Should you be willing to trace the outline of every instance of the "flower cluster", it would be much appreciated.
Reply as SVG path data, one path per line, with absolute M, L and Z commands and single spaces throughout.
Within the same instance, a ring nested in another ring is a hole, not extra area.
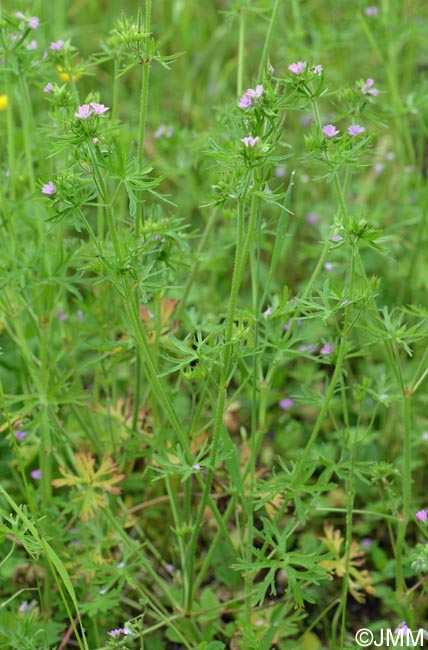
M 15 13 L 15 17 L 19 20 L 26 20 L 29 28 L 35 30 L 39 28 L 40 22 L 39 18 L 34 16 L 27 19 L 24 13 L 23 13 L 19 11 Z
M 301 75 L 306 69 L 307 71 L 308 66 L 306 61 L 299 61 L 288 65 L 288 69 L 295 75 Z M 323 67 L 320 63 L 311 68 L 311 71 L 315 74 L 319 76 L 323 73 Z
M 240 99 L 238 104 L 239 108 L 244 109 L 248 108 L 253 106 L 253 100 L 258 99 L 262 96 L 264 89 L 262 84 L 258 84 L 255 89 L 250 88 L 244 93 Z
M 331 138 L 339 134 L 341 132 L 332 124 L 328 124 L 323 127 L 322 132 L 327 138 Z M 352 124 L 354 125 L 349 126 L 347 130 L 350 136 L 356 136 L 364 132 L 365 128 L 357 124 Z
M 76 118 L 86 120 L 93 114 L 97 115 L 101 115 L 111 109 L 103 104 L 101 104 L 94 102 L 89 103 L 91 104 L 84 104 L 79 106 L 78 111 L 74 114 Z
M 259 136 L 256 136 L 254 137 L 250 135 L 241 139 L 241 140 L 247 148 L 249 147 L 254 148 L 255 144 L 260 140 Z
M 120 628 L 114 629 L 108 632 L 107 634 L 112 637 L 115 637 L 121 635 L 132 635 L 132 632 L 130 628 L 124 627 L 125 628 Z
M 419 522 L 426 523 L 428 520 L 428 511 L 426 510 L 421 510 L 417 512 L 416 513 L 416 518 Z
M 378 96 L 379 92 L 379 90 L 378 89 L 373 87 L 375 82 L 373 78 L 368 78 L 362 88 L 361 91 L 364 95 L 367 95 Z

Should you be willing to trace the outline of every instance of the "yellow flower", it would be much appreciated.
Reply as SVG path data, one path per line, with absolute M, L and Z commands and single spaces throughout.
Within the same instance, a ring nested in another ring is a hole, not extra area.
M 6 110 L 7 108 L 8 103 L 8 99 L 6 94 L 0 94 L 0 111 L 2 110 Z
M 59 74 L 60 79 L 64 82 L 66 83 L 72 81 L 70 80 L 77 81 L 80 79 L 80 75 L 76 74 L 71 76 L 70 72 L 68 72 L 64 71 L 63 67 L 58 65 L 56 68 Z

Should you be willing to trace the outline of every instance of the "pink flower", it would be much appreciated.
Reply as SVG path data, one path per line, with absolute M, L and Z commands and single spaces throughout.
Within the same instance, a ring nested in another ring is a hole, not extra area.
M 68 319 L 68 315 L 63 311 L 58 311 L 56 315 L 58 319 L 58 320 L 62 321 L 66 321 Z
M 313 344 L 305 344 L 307 345 L 303 345 L 299 346 L 299 351 L 303 352 L 307 352 L 310 354 L 315 353 L 317 349 L 317 346 Z
M 15 432 L 15 438 L 20 441 L 23 441 L 26 437 L 28 434 L 28 433 L 22 430 L 18 429 Z
M 325 126 L 324 126 L 322 130 L 323 133 L 326 137 L 331 138 L 340 133 L 340 131 L 336 129 L 335 125 L 329 124 Z
M 52 92 L 53 88 L 53 86 L 51 82 L 47 82 L 49 83 L 44 87 L 43 91 L 44 93 L 48 93 Z
M 251 89 L 253 88 L 248 89 L 245 94 L 249 96 L 251 98 L 260 98 L 263 92 L 263 85 L 260 84 L 256 86 L 256 89 Z
M 92 140 L 94 144 L 98 144 L 99 143 L 99 139 L 96 137 L 95 136 Z
M 259 141 L 260 138 L 257 136 L 255 137 L 250 136 L 240 139 L 240 141 L 244 143 L 245 147 L 249 147 L 254 148 L 255 144 Z
M 30 17 L 28 21 L 28 24 L 30 28 L 34 30 L 38 28 L 40 24 L 40 22 L 39 18 L 35 17 Z
M 262 84 L 258 84 L 255 89 L 250 88 L 244 93 L 240 99 L 238 104 L 239 108 L 243 109 L 251 107 L 253 104 L 253 99 L 257 99 L 260 98 L 264 89 Z
M 316 214 L 313 212 L 309 212 L 306 217 L 306 221 L 308 225 L 313 225 L 317 222 L 318 218 Z
M 365 130 L 365 128 L 357 124 L 355 124 L 348 127 L 348 131 L 349 135 L 354 136 L 356 136 L 364 132 Z
M 378 6 L 369 6 L 364 9 L 364 13 L 368 16 L 373 16 L 378 14 L 379 13 L 379 9 Z
M 338 234 L 336 234 L 331 237 L 331 241 L 335 243 L 341 241 L 342 241 L 343 238 Z
M 244 93 L 244 94 L 240 99 L 238 104 L 239 108 L 243 109 L 251 107 L 253 104 L 251 97 L 246 93 Z
M 95 102 L 91 102 L 90 105 L 96 115 L 101 115 L 110 110 L 108 106 L 107 108 L 104 104 L 100 104 Z
M 424 523 L 427 522 L 428 518 L 428 511 L 426 510 L 421 510 L 417 512 L 416 511 L 416 516 L 417 520 Z
M 41 190 L 43 194 L 48 195 L 54 195 L 56 192 L 56 190 L 53 182 L 51 181 L 47 182 L 49 183 L 43 185 L 42 190 Z
M 27 50 L 36 50 L 38 47 L 37 41 L 36 40 L 32 40 L 27 46 Z
M 41 473 L 41 469 L 36 469 L 32 471 L 31 472 L 30 474 L 32 478 L 36 480 L 40 480 L 42 475 Z
M 20 12 L 16 12 L 15 15 L 16 18 L 21 20 L 25 19 L 25 17 L 24 13 L 23 13 L 19 11 Z
M 92 113 L 92 110 L 89 104 L 84 104 L 80 106 L 79 105 L 78 112 L 74 114 L 77 118 L 85 120 L 89 118 Z
M 132 635 L 132 631 L 128 628 L 124 627 L 125 628 L 119 628 L 112 630 L 107 633 L 109 636 L 114 637 L 121 635 L 121 634 L 126 635 Z
M 325 355 L 330 355 L 332 354 L 334 350 L 334 346 L 333 343 L 328 343 L 324 344 L 320 351 L 320 354 Z
M 278 404 L 279 407 L 283 410 L 288 410 L 292 408 L 294 404 L 294 400 L 291 398 L 283 398 Z
M 62 40 L 58 40 L 58 41 L 50 43 L 50 49 L 54 51 L 59 51 L 62 49 L 64 45 L 64 41 Z
M 410 631 L 410 629 L 405 621 L 402 621 L 399 625 L 395 630 L 395 633 L 399 633 L 401 632 L 406 633 Z
M 380 93 L 378 89 L 373 87 L 374 83 L 375 83 L 373 79 L 372 78 L 368 78 L 365 83 L 361 90 L 362 93 L 366 95 L 368 94 L 371 95 L 376 96 Z
M 323 71 L 323 66 L 321 64 L 317 64 L 319 65 L 314 66 L 313 71 L 315 74 L 320 75 L 321 75 Z
M 324 268 L 327 272 L 331 272 L 333 269 L 333 264 L 329 262 L 327 262 L 324 264 Z
M 300 75 L 306 68 L 307 67 L 307 63 L 302 61 L 298 61 L 297 63 L 293 63 L 288 66 L 288 68 L 292 73 L 296 75 Z

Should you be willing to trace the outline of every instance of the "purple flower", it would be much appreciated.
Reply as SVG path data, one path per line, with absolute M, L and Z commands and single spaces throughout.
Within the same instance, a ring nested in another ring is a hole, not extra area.
M 246 93 L 244 93 L 244 94 L 240 99 L 238 104 L 239 108 L 243 109 L 251 107 L 253 104 L 253 102 L 250 96 Z
M 317 222 L 318 218 L 316 214 L 312 212 L 309 212 L 306 217 L 306 220 L 307 224 L 312 225 L 313 225 Z
M 90 105 L 88 104 L 84 104 L 80 106 L 79 105 L 78 112 L 74 114 L 77 118 L 85 120 L 89 118 L 92 113 L 92 110 Z
M 330 355 L 333 353 L 334 349 L 334 344 L 332 343 L 327 343 L 323 345 L 323 346 L 320 350 L 320 354 L 323 355 Z
M 423 432 L 421 437 L 423 441 L 428 441 L 428 432 L 426 431 L 424 432 Z
M 50 49 L 54 51 L 60 51 L 63 47 L 64 45 L 64 41 L 62 40 L 57 40 L 59 41 L 51 42 L 50 45 Z
M 38 17 L 30 17 L 28 21 L 28 24 L 30 28 L 34 30 L 38 28 L 40 24 L 40 21 Z
M 339 133 L 340 133 L 340 131 L 336 129 L 335 125 L 329 124 L 323 127 L 322 131 L 325 136 L 329 138 L 333 137 Z
M 260 98 L 263 92 L 263 85 L 260 84 L 256 86 L 256 89 L 249 88 L 246 92 L 245 94 L 249 96 L 251 98 Z
M 27 50 L 36 50 L 38 47 L 37 41 L 36 40 L 32 40 L 27 46 Z
M 168 563 L 165 568 L 166 568 L 166 570 L 169 574 L 173 574 L 174 570 L 174 566 L 172 564 Z
M 410 629 L 405 621 L 402 621 L 395 630 L 395 633 L 399 633 L 401 632 L 406 633 L 410 631 Z
M 240 141 L 244 143 L 245 147 L 249 147 L 254 148 L 255 144 L 259 141 L 260 138 L 257 136 L 255 137 L 250 136 L 240 139 Z
M 343 238 L 338 234 L 336 234 L 331 237 L 331 241 L 335 243 L 341 241 L 342 241 Z
M 329 262 L 326 262 L 324 265 L 324 269 L 329 272 L 331 272 L 333 269 L 333 264 Z
M 376 96 L 380 93 L 378 89 L 373 87 L 374 83 L 375 83 L 373 79 L 372 78 L 368 78 L 365 83 L 361 90 L 362 93 L 366 95 L 368 94 L 371 95 Z
M 368 16 L 373 16 L 378 14 L 379 13 L 379 9 L 378 6 L 368 6 L 364 9 L 364 13 Z
M 258 84 L 255 89 L 251 88 L 247 89 L 247 90 L 242 96 L 239 101 L 238 106 L 243 109 L 251 107 L 253 104 L 252 100 L 260 98 L 263 93 L 264 88 L 262 84 Z
M 42 475 L 41 470 L 41 469 L 37 468 L 39 469 L 32 470 L 30 474 L 32 478 L 36 480 L 40 480 Z
M 51 181 L 47 182 L 49 183 L 43 185 L 42 190 L 41 190 L 43 194 L 48 195 L 53 195 L 56 193 L 56 189 L 53 182 Z
M 25 19 L 25 15 L 21 12 L 19 11 L 20 12 L 16 12 L 15 15 L 16 18 L 21 20 Z
M 53 88 L 53 86 L 51 82 L 47 82 L 49 83 L 44 87 L 43 91 L 44 93 L 48 93 L 52 92 Z
M 313 72 L 318 75 L 321 75 L 323 71 L 323 66 L 320 64 L 316 65 L 315 65 L 313 69 Z
M 355 124 L 348 127 L 348 131 L 349 135 L 354 136 L 356 136 L 364 132 L 365 130 L 365 128 L 357 124 Z
M 167 126 L 163 124 L 161 124 L 154 133 L 154 137 L 157 139 L 164 135 L 164 136 L 168 138 L 172 137 L 174 130 L 173 126 L 171 125 Z
M 306 68 L 307 67 L 307 63 L 302 61 L 298 61 L 297 63 L 293 63 L 288 66 L 288 68 L 292 73 L 296 75 L 300 75 Z
M 311 354 L 316 352 L 317 346 L 313 344 L 305 344 L 307 345 L 303 345 L 299 346 L 299 351 L 303 352 L 307 352 Z
M 195 470 L 201 470 L 201 465 L 199 463 L 195 463 L 197 464 L 192 465 L 192 469 Z
M 426 510 L 421 510 L 417 512 L 416 511 L 416 516 L 417 520 L 424 523 L 427 522 L 428 518 L 428 511 Z
M 376 175 L 380 175 L 383 171 L 385 166 L 380 163 L 376 163 L 373 167 L 373 171 L 374 171 Z
M 266 310 L 263 313 L 264 316 L 267 317 L 271 315 L 272 311 L 271 307 L 269 305 Z
M 110 110 L 108 106 L 107 108 L 104 104 L 100 104 L 95 102 L 91 102 L 90 105 L 96 115 L 101 115 Z
M 283 410 L 288 410 L 292 408 L 294 404 L 294 402 L 292 398 L 283 398 L 278 404 L 279 407 Z
M 362 539 L 361 544 L 362 547 L 368 549 L 371 547 L 372 543 L 372 539 L 368 537 L 366 537 Z
M 68 315 L 63 311 L 58 311 L 56 315 L 58 319 L 58 320 L 62 321 L 66 321 L 68 319 Z
M 126 635 L 132 635 L 132 631 L 128 628 L 124 627 L 125 628 L 120 628 L 114 629 L 108 632 L 107 634 L 112 637 L 115 637 L 121 635 L 121 634 Z
M 95 137 L 92 139 L 93 143 L 93 144 L 97 144 L 99 143 L 99 139 L 96 137 Z
M 20 441 L 23 441 L 26 437 L 28 434 L 29 433 L 22 430 L 18 429 L 15 432 L 15 438 Z
M 286 169 L 284 166 L 280 166 L 275 168 L 274 173 L 277 178 L 284 178 L 286 175 Z
M 19 606 L 18 611 L 22 613 L 29 612 L 37 606 L 37 601 L 34 600 L 30 602 L 32 603 L 28 603 L 28 601 L 25 601 Z

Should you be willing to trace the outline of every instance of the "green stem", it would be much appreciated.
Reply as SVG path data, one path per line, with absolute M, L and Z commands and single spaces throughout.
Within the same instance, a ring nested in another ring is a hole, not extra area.
M 403 395 L 403 410 L 404 432 L 403 444 L 404 452 L 403 481 L 403 508 L 401 517 L 398 526 L 396 549 L 396 587 L 398 595 L 401 599 L 404 595 L 406 587 L 403 570 L 403 550 L 410 513 L 411 493 L 411 482 L 412 484 L 411 472 L 411 396 L 405 388 Z
M 238 59 L 237 82 L 237 95 L 239 98 L 242 94 L 243 90 L 244 62 L 245 58 L 245 35 L 246 13 L 245 8 L 241 7 L 239 10 L 239 29 L 238 52 Z
M 148 103 L 149 83 L 151 63 L 151 55 L 150 51 L 151 41 L 151 0 L 146 0 L 146 7 L 144 31 L 148 34 L 145 41 L 145 51 L 144 58 L 142 62 L 142 77 L 140 103 L 140 114 L 138 134 L 138 141 L 137 160 L 138 168 L 141 172 L 143 166 L 146 124 Z M 144 208 L 141 193 L 137 205 L 135 221 L 135 240 L 137 241 L 139 237 L 140 225 L 144 217 Z
M 14 108 L 13 95 L 12 91 L 11 76 L 9 72 L 5 76 L 6 81 L 7 107 L 7 134 L 8 156 L 8 169 L 9 173 L 10 195 L 13 202 L 16 197 L 16 180 L 17 176 L 16 171 L 15 131 L 13 112 Z
M 303 454 L 296 466 L 294 477 L 297 482 L 304 471 L 308 461 L 310 453 L 319 433 L 323 422 L 328 410 L 339 379 L 341 375 L 346 354 L 350 325 L 351 305 L 347 304 L 345 308 L 345 314 L 339 350 L 335 368 L 330 384 L 325 396 L 322 406 L 311 435 L 307 443 Z M 353 252 L 351 263 L 350 278 L 349 284 L 352 289 L 354 283 L 355 267 L 355 253 Z
M 245 251 L 242 250 L 243 244 L 244 202 L 238 202 L 237 226 L 237 234 L 233 275 L 226 322 L 225 338 L 223 352 L 222 367 L 220 375 L 218 401 L 208 470 L 202 498 L 189 546 L 189 563 L 188 568 L 189 584 L 193 585 L 190 590 L 186 608 L 187 613 L 191 612 L 194 590 L 193 581 L 196 546 L 202 524 L 204 512 L 208 501 L 215 470 L 215 465 L 221 434 L 228 382 L 229 368 L 231 357 L 231 347 L 234 318 L 241 277 L 241 268 L 245 261 Z M 248 236 L 254 229 L 256 210 L 252 208 Z M 253 196 L 253 206 L 256 200 Z
M 347 496 L 346 521 L 345 548 L 345 574 L 343 578 L 343 586 L 341 603 L 342 613 L 340 645 L 340 649 L 344 650 L 346 627 L 347 603 L 349 584 L 349 576 L 351 565 L 351 560 L 350 556 L 351 552 L 353 518 L 353 508 L 355 496 L 354 481 L 354 463 L 353 448 L 350 451 L 350 466 L 346 492 Z M 349 429 L 348 431 L 348 442 L 349 440 Z
M 180 321 L 181 314 L 187 301 L 188 296 L 196 275 L 200 263 L 201 257 L 203 251 L 214 224 L 218 217 L 222 208 L 218 208 L 213 210 L 209 218 L 197 248 L 194 261 L 184 287 L 180 302 L 175 312 L 175 317 L 177 321 Z
M 277 22 L 278 15 L 281 3 L 281 0 L 275 0 L 275 3 L 272 12 L 263 48 L 262 54 L 259 65 L 258 74 L 258 80 L 261 80 L 267 63 L 269 50 L 271 45 L 272 38 L 274 29 Z

